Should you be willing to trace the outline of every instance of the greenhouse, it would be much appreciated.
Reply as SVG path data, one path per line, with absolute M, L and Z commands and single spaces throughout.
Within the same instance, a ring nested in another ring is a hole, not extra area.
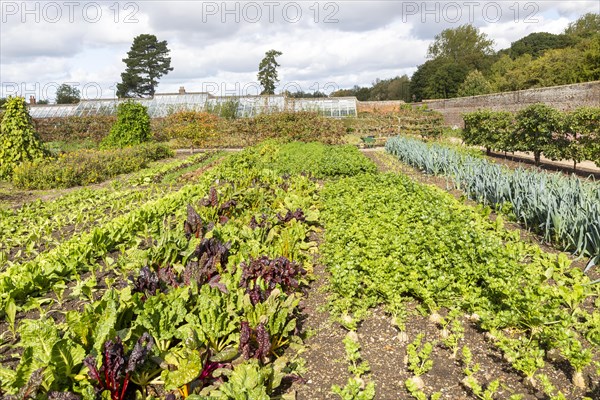
M 151 118 L 160 118 L 179 111 L 203 111 L 224 106 L 228 104 L 236 108 L 238 117 L 249 117 L 262 113 L 282 111 L 313 111 L 318 112 L 325 116 L 335 117 L 356 116 L 356 97 L 324 98 L 290 98 L 282 95 L 264 96 L 214 96 L 204 92 L 190 93 L 183 92 L 172 94 L 156 94 L 153 98 L 133 100 L 146 106 Z M 115 114 L 117 105 L 126 99 L 99 99 L 97 100 L 81 100 L 78 104 L 68 105 L 30 105 L 30 113 L 33 118 L 48 118 L 78 116 L 107 115 Z

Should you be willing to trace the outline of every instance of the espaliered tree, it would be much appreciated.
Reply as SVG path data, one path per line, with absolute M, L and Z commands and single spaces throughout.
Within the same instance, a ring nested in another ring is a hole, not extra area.
M 524 151 L 532 151 L 534 155 L 535 164 L 539 166 L 542 152 L 551 144 L 556 133 L 561 131 L 562 127 L 562 122 L 560 113 L 555 109 L 545 104 L 538 103 L 527 107 L 518 112 L 516 118 L 516 128 L 514 137 L 516 145 L 515 150 Z
M 462 134 L 465 144 L 485 147 L 488 155 L 494 150 L 510 151 L 512 147 L 512 138 L 514 129 L 513 122 L 513 116 L 510 112 L 504 111 L 494 111 L 486 109 L 471 112 L 463 115 L 464 123 L 464 128 Z
M 586 107 L 581 107 L 565 115 L 563 128 L 560 137 L 544 154 L 550 154 L 551 158 L 572 160 L 574 171 L 577 167 L 577 164 L 585 160 L 600 160 L 600 108 Z
M 42 143 L 34 128 L 33 121 L 28 111 L 24 98 L 20 97 L 9 97 L 4 105 L 4 112 L 0 126 L 0 179 L 5 179 L 10 178 L 15 167 L 24 162 L 44 157 L 46 153 L 43 148 Z
M 117 85 L 117 95 L 119 98 L 132 97 L 141 97 L 154 96 L 156 87 L 160 78 L 164 75 L 173 70 L 171 66 L 171 58 L 168 56 L 170 51 L 167 47 L 167 41 L 158 41 L 155 35 L 143 34 L 134 38 L 130 51 L 127 53 L 128 57 L 123 60 L 127 67 L 124 73 L 121 74 L 122 82 Z

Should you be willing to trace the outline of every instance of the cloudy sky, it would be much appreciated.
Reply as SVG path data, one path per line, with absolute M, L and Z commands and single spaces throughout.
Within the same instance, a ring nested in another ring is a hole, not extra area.
M 426 59 L 427 46 L 440 31 L 470 22 L 494 40 L 497 51 L 531 32 L 561 33 L 568 24 L 587 12 L 600 12 L 600 4 L 597 0 L 543 1 L 294 1 L 140 1 L 0 1 L 0 97 L 15 94 L 53 100 L 57 85 L 65 82 L 80 88 L 83 98 L 114 97 L 115 87 L 125 67 L 123 61 L 135 35 L 150 33 L 167 42 L 171 52 L 173 71 L 161 79 L 157 92 L 175 92 L 182 85 L 189 91 L 206 91 L 216 94 L 256 94 L 259 89 L 256 80 L 258 65 L 267 50 L 274 49 L 281 51 L 278 89 L 330 92 L 335 89 L 370 84 L 377 78 L 389 78 L 404 74 L 411 75 Z

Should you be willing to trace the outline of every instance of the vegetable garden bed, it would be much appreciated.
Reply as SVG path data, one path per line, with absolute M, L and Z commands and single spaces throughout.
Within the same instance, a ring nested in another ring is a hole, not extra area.
M 466 206 L 442 191 L 416 183 L 400 174 L 383 174 L 353 146 L 268 142 L 225 157 L 217 166 L 198 165 L 202 174 L 189 174 L 185 185 L 165 190 L 175 171 L 165 166 L 130 176 L 127 185 L 137 185 L 135 193 L 82 192 L 52 201 L 24 206 L 5 215 L 24 224 L 57 216 L 40 237 L 73 223 L 67 216 L 89 203 L 90 213 L 79 212 L 86 229 L 76 229 L 68 236 L 57 236 L 54 246 L 38 246 L 38 237 L 23 229 L 1 231 L 8 244 L 32 243 L 32 258 L 6 260 L 0 275 L 0 394 L 8 398 L 117 399 L 151 398 L 226 399 L 325 399 L 472 398 L 476 399 L 597 398 L 599 392 L 600 290 L 563 255 L 548 254 L 504 228 L 501 217 L 491 222 L 485 209 Z M 187 166 L 177 164 L 178 172 L 188 171 L 199 159 Z

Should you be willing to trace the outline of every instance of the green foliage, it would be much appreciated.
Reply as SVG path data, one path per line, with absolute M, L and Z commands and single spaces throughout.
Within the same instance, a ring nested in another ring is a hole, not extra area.
M 578 178 L 520 169 L 514 171 L 484 159 L 474 157 L 451 148 L 437 144 L 428 145 L 413 139 L 398 137 L 387 140 L 386 150 L 396 156 L 403 162 L 416 167 L 428 174 L 449 176 L 455 187 L 462 190 L 472 199 L 500 210 L 510 203 L 512 211 L 511 215 L 530 229 L 541 234 L 545 241 L 554 243 L 563 249 L 568 249 L 580 254 L 594 256 L 600 248 L 600 194 L 595 183 L 589 182 L 582 183 Z
M 410 91 L 410 79 L 407 75 L 403 75 L 388 79 L 377 79 L 372 83 L 371 87 L 363 87 L 355 86 L 350 89 L 342 89 L 335 91 L 330 94 L 331 97 L 341 97 L 354 96 L 360 101 L 374 101 L 397 100 L 402 100 L 406 102 L 411 102 Z
M 268 393 L 268 389 L 272 387 L 274 381 L 282 379 L 276 375 L 281 373 L 274 370 L 272 366 L 261 367 L 256 360 L 250 360 L 236 367 L 229 377 L 228 381 L 219 387 L 218 391 L 212 394 L 213 398 L 221 400 L 266 400 L 270 399 Z
M 467 76 L 463 82 L 459 87 L 457 93 L 458 97 L 463 97 L 480 95 L 487 94 L 492 92 L 492 88 L 489 82 L 485 78 L 482 73 L 477 70 L 472 70 Z
M 424 99 L 430 99 L 449 98 L 456 97 L 459 88 L 466 78 L 469 72 L 469 67 L 464 63 L 460 61 L 453 61 L 447 58 L 442 57 L 429 60 L 418 67 L 411 80 L 411 94 L 416 101 L 420 101 Z
M 149 139 L 150 135 L 150 119 L 147 112 L 147 108 L 141 104 L 131 101 L 119 103 L 117 110 L 117 120 L 112 127 L 108 136 L 101 143 L 102 148 L 124 147 L 143 143 Z
M 81 95 L 79 89 L 75 88 L 65 83 L 60 85 L 57 89 L 56 94 L 56 98 L 55 100 L 56 104 L 75 104 L 79 102 Z
M 5 104 L 5 109 L 0 126 L 0 179 L 5 179 L 10 178 L 15 168 L 24 162 L 43 158 L 45 154 L 42 144 L 34 128 L 32 119 L 23 98 L 19 97 L 10 97 Z
M 592 313 L 583 306 L 593 293 L 589 279 L 577 268 L 571 268 L 567 256 L 543 253 L 538 247 L 522 242 L 518 234 L 508 232 L 496 221 L 489 220 L 487 211 L 462 205 L 449 194 L 439 189 L 418 184 L 403 175 L 361 175 L 327 183 L 322 193 L 324 209 L 321 214 L 325 227 L 325 243 L 321 250 L 330 274 L 330 308 L 335 315 L 360 314 L 372 307 L 382 306 L 386 309 L 402 301 L 417 301 L 424 307 L 458 309 L 479 315 L 481 329 L 512 332 L 519 336 L 506 341 L 506 350 L 511 349 L 513 366 L 528 374 L 535 373 L 547 349 L 565 347 L 562 339 L 572 330 L 581 329 L 580 320 L 592 320 Z M 416 374 L 423 373 L 429 369 L 426 345 L 416 342 L 408 349 L 410 369 Z M 567 301 L 572 305 L 567 307 L 565 293 L 583 292 Z M 564 286 L 564 291 L 558 290 L 556 285 Z
M 584 160 L 597 160 L 600 156 L 600 132 L 598 127 L 600 126 L 600 108 L 583 107 L 570 112 L 563 114 L 563 125 L 558 133 L 554 136 L 552 141 L 544 150 L 544 155 L 554 160 L 573 160 L 575 169 L 577 164 Z
M 442 393 L 440 392 L 436 392 L 429 396 L 419 388 L 419 385 L 415 382 L 414 378 L 408 378 L 404 383 L 405 387 L 412 397 L 413 397 L 417 400 L 440 400 Z
M 464 128 L 462 132 L 462 137 L 465 143 L 469 145 L 485 147 L 488 153 L 492 150 L 509 151 L 512 149 L 514 127 L 513 116 L 511 113 L 504 111 L 495 111 L 485 109 L 463 114 L 464 124 Z
M 515 59 L 525 54 L 529 54 L 534 58 L 540 57 L 546 50 L 553 49 L 559 49 L 571 46 L 575 43 L 575 40 L 567 34 L 554 34 L 546 32 L 534 32 L 512 43 L 511 44 L 510 48 L 500 51 L 501 54 L 508 54 L 511 58 Z
M 440 34 L 436 35 L 433 42 L 428 49 L 428 59 L 445 58 L 455 61 L 459 61 L 466 62 L 469 67 L 474 68 L 481 68 L 482 61 L 488 56 L 493 54 L 493 41 L 489 39 L 485 33 L 481 33 L 476 27 L 466 24 L 456 28 L 443 30 Z
M 0 388 L 3 394 L 17 394 L 22 387 L 32 387 L 36 397 L 48 397 L 51 390 L 81 394 L 86 398 L 94 398 L 92 386 L 98 383 L 87 362 L 82 366 L 85 355 L 97 359 L 107 340 L 122 343 L 121 352 L 115 345 L 113 354 L 130 354 L 123 383 L 131 377 L 127 397 L 147 398 L 150 390 L 178 391 L 183 398 L 266 399 L 274 396 L 284 377 L 296 372 L 301 363 L 285 355 L 287 346 L 299 343 L 295 336 L 300 294 L 278 284 L 266 300 L 252 303 L 241 283 L 240 263 L 264 254 L 273 257 L 289 255 L 299 265 L 309 267 L 313 256 L 306 251 L 314 247 L 307 238 L 317 218 L 318 184 L 307 177 L 297 175 L 284 177 L 266 165 L 273 163 L 279 145 L 271 143 L 261 148 L 250 149 L 233 155 L 190 185 L 166 195 L 160 193 L 145 203 L 132 204 L 134 199 L 119 193 L 114 195 L 124 202 L 109 202 L 108 207 L 116 209 L 110 219 L 99 221 L 90 232 L 76 232 L 71 239 L 41 253 L 34 261 L 3 265 L 0 274 L 0 313 L 3 318 L 45 304 L 46 299 L 38 297 L 69 282 L 69 296 L 75 296 L 81 286 L 96 279 L 93 273 L 88 280 L 79 277 L 102 261 L 119 280 L 119 287 L 107 290 L 99 301 L 88 295 L 78 297 L 81 309 L 67 312 L 62 324 L 43 317 L 39 319 L 15 318 L 15 347 L 21 356 L 15 368 L 0 367 Z M 74 192 L 55 205 L 77 219 L 85 219 L 88 207 L 90 214 L 107 211 L 88 193 Z M 244 360 L 238 346 L 242 343 L 240 325 L 249 321 L 264 328 L 260 337 L 245 338 L 266 343 L 267 353 L 258 360 Z M 230 255 L 216 264 L 216 274 L 209 282 L 197 265 L 205 266 L 208 249 L 203 244 L 214 242 L 229 243 Z M 181 223 L 188 215 L 186 205 L 192 203 L 198 208 L 198 218 L 211 225 L 204 238 L 186 237 Z M 159 290 L 140 290 L 141 265 L 161 277 Z M 237 204 L 228 214 L 228 220 L 219 219 L 218 207 L 197 205 L 208 193 L 222 204 Z M 136 341 L 147 334 L 153 336 L 149 357 L 134 360 Z M 251 228 L 254 218 L 265 214 L 272 223 L 262 235 L 263 228 Z M 17 220 L 12 213 L 1 210 L 1 233 Z M 276 215 L 297 209 L 301 217 L 283 223 Z M 38 205 L 31 208 L 31 215 L 39 215 L 39 221 L 49 220 L 47 212 Z M 105 375 L 116 369 L 104 361 Z M 299 286 L 305 278 L 289 275 Z M 108 255 L 116 250 L 120 253 L 116 262 Z M 148 198 L 151 192 L 141 189 L 139 195 Z M 71 203 L 83 209 L 77 216 Z M 288 161 L 280 158 L 278 165 L 283 168 Z M 140 365 L 140 369 L 130 370 L 130 365 Z
M 443 322 L 443 327 L 441 335 L 443 344 L 452 352 L 451 358 L 456 358 L 460 347 L 460 342 L 464 336 L 464 328 L 461 322 L 458 318 L 458 314 L 459 310 L 456 309 L 449 313 L 448 317 Z
M 407 346 L 408 366 L 409 370 L 416 376 L 420 376 L 430 371 L 433 366 L 433 362 L 430 358 L 433 348 L 433 343 L 429 342 L 422 343 L 424 336 L 422 333 L 417 335 L 414 341 Z
M 167 41 L 158 41 L 155 35 L 147 34 L 142 34 L 135 37 L 130 50 L 127 54 L 127 58 L 122 60 L 126 65 L 126 70 L 121 75 L 122 82 L 117 85 L 117 95 L 119 98 L 132 97 L 154 96 L 156 86 L 158 85 L 158 80 L 164 75 L 173 70 L 171 66 L 171 59 L 169 56 L 170 51 L 167 47 Z
M 551 144 L 553 135 L 560 131 L 562 122 L 561 116 L 559 112 L 553 108 L 542 103 L 538 103 L 527 107 L 523 109 L 516 114 L 516 123 L 514 136 L 515 146 L 515 150 L 526 151 L 533 151 L 535 162 L 539 166 L 541 153 Z
M 102 139 L 108 135 L 111 127 L 117 120 L 116 116 L 98 115 L 92 116 L 76 116 L 34 119 L 35 126 L 38 133 L 43 142 L 55 142 L 59 141 L 72 143 L 89 141 L 97 145 Z
M 459 88 L 473 70 L 487 71 L 493 52 L 492 47 L 493 41 L 489 40 L 487 36 L 471 25 L 462 25 L 456 28 L 444 30 L 434 38 L 434 42 L 428 47 L 428 61 L 418 67 L 411 80 L 411 95 L 414 100 L 420 101 L 424 99 L 441 98 L 452 98 L 458 95 Z M 468 88 L 464 87 L 461 93 Z
M 332 392 L 340 396 L 344 400 L 356 399 L 369 400 L 375 398 L 375 386 L 373 381 L 365 383 L 363 376 L 367 374 L 370 370 L 368 362 L 361 359 L 360 352 L 360 345 L 358 341 L 358 336 L 355 331 L 349 331 L 343 340 L 346 354 L 346 360 L 349 364 L 348 369 L 353 376 L 349 378 L 345 386 L 341 387 L 337 385 L 332 385 Z
M 174 139 L 179 147 L 211 147 L 209 143 L 213 142 L 217 134 L 217 130 L 219 118 L 211 113 L 192 111 L 183 111 L 166 116 L 164 123 L 165 125 L 165 133 L 169 139 Z
M 359 377 L 369 372 L 370 368 L 368 362 L 361 360 L 360 352 L 360 345 L 357 339 L 355 332 L 351 332 L 346 335 L 343 341 L 346 353 L 346 359 L 349 363 L 348 369 L 351 374 Z
M 355 377 L 350 377 L 345 386 L 341 387 L 337 385 L 332 385 L 332 392 L 338 395 L 343 400 L 373 400 L 376 394 L 374 382 L 370 382 L 365 385 L 362 379 Z
M 18 188 L 34 189 L 66 188 L 102 182 L 121 174 L 137 171 L 146 167 L 149 162 L 171 157 L 173 153 L 167 146 L 160 144 L 150 144 L 146 145 L 131 147 L 123 149 L 105 150 L 81 150 L 59 155 L 56 159 L 48 159 L 26 162 L 15 168 L 12 181 Z
M 502 111 L 480 110 L 463 115 L 465 126 L 462 135 L 464 142 L 469 145 L 485 147 L 489 153 L 491 149 L 505 152 L 517 150 L 538 152 L 553 160 L 573 160 L 575 169 L 577 164 L 584 160 L 597 160 L 599 156 L 600 138 L 597 131 L 600 124 L 600 108 L 583 107 L 570 112 L 561 112 L 542 105 L 536 105 L 523 110 L 517 123 L 513 122 L 514 117 L 511 113 Z M 514 133 L 520 129 L 519 135 Z
M 283 174 L 298 174 L 302 173 L 319 179 L 351 176 L 363 173 L 375 173 L 377 169 L 374 163 L 365 157 L 361 156 L 359 150 L 354 146 L 349 145 L 339 146 L 328 146 L 318 143 L 310 143 L 306 144 L 298 142 L 281 145 L 278 149 L 274 149 L 273 160 L 265 165 Z M 264 149 L 269 148 L 265 146 Z
M 263 88 L 261 94 L 266 95 L 273 95 L 275 92 L 275 86 L 278 81 L 278 77 L 277 68 L 280 66 L 275 59 L 283 54 L 279 51 L 274 50 L 270 50 L 265 53 L 265 57 L 261 61 L 259 65 L 259 70 L 257 78 L 259 82 Z
M 166 352 L 170 346 L 171 341 L 177 336 L 178 329 L 183 322 L 187 313 L 186 304 L 189 300 L 189 288 L 185 288 L 178 290 L 174 290 L 167 294 L 160 293 L 151 297 L 144 303 L 144 307 L 135 323 L 141 327 L 141 331 L 147 331 L 154 339 L 156 346 L 160 352 Z
M 565 34 L 580 38 L 586 38 L 598 35 L 600 31 L 600 14 L 596 13 L 586 13 L 575 21 L 569 24 L 565 30 Z

